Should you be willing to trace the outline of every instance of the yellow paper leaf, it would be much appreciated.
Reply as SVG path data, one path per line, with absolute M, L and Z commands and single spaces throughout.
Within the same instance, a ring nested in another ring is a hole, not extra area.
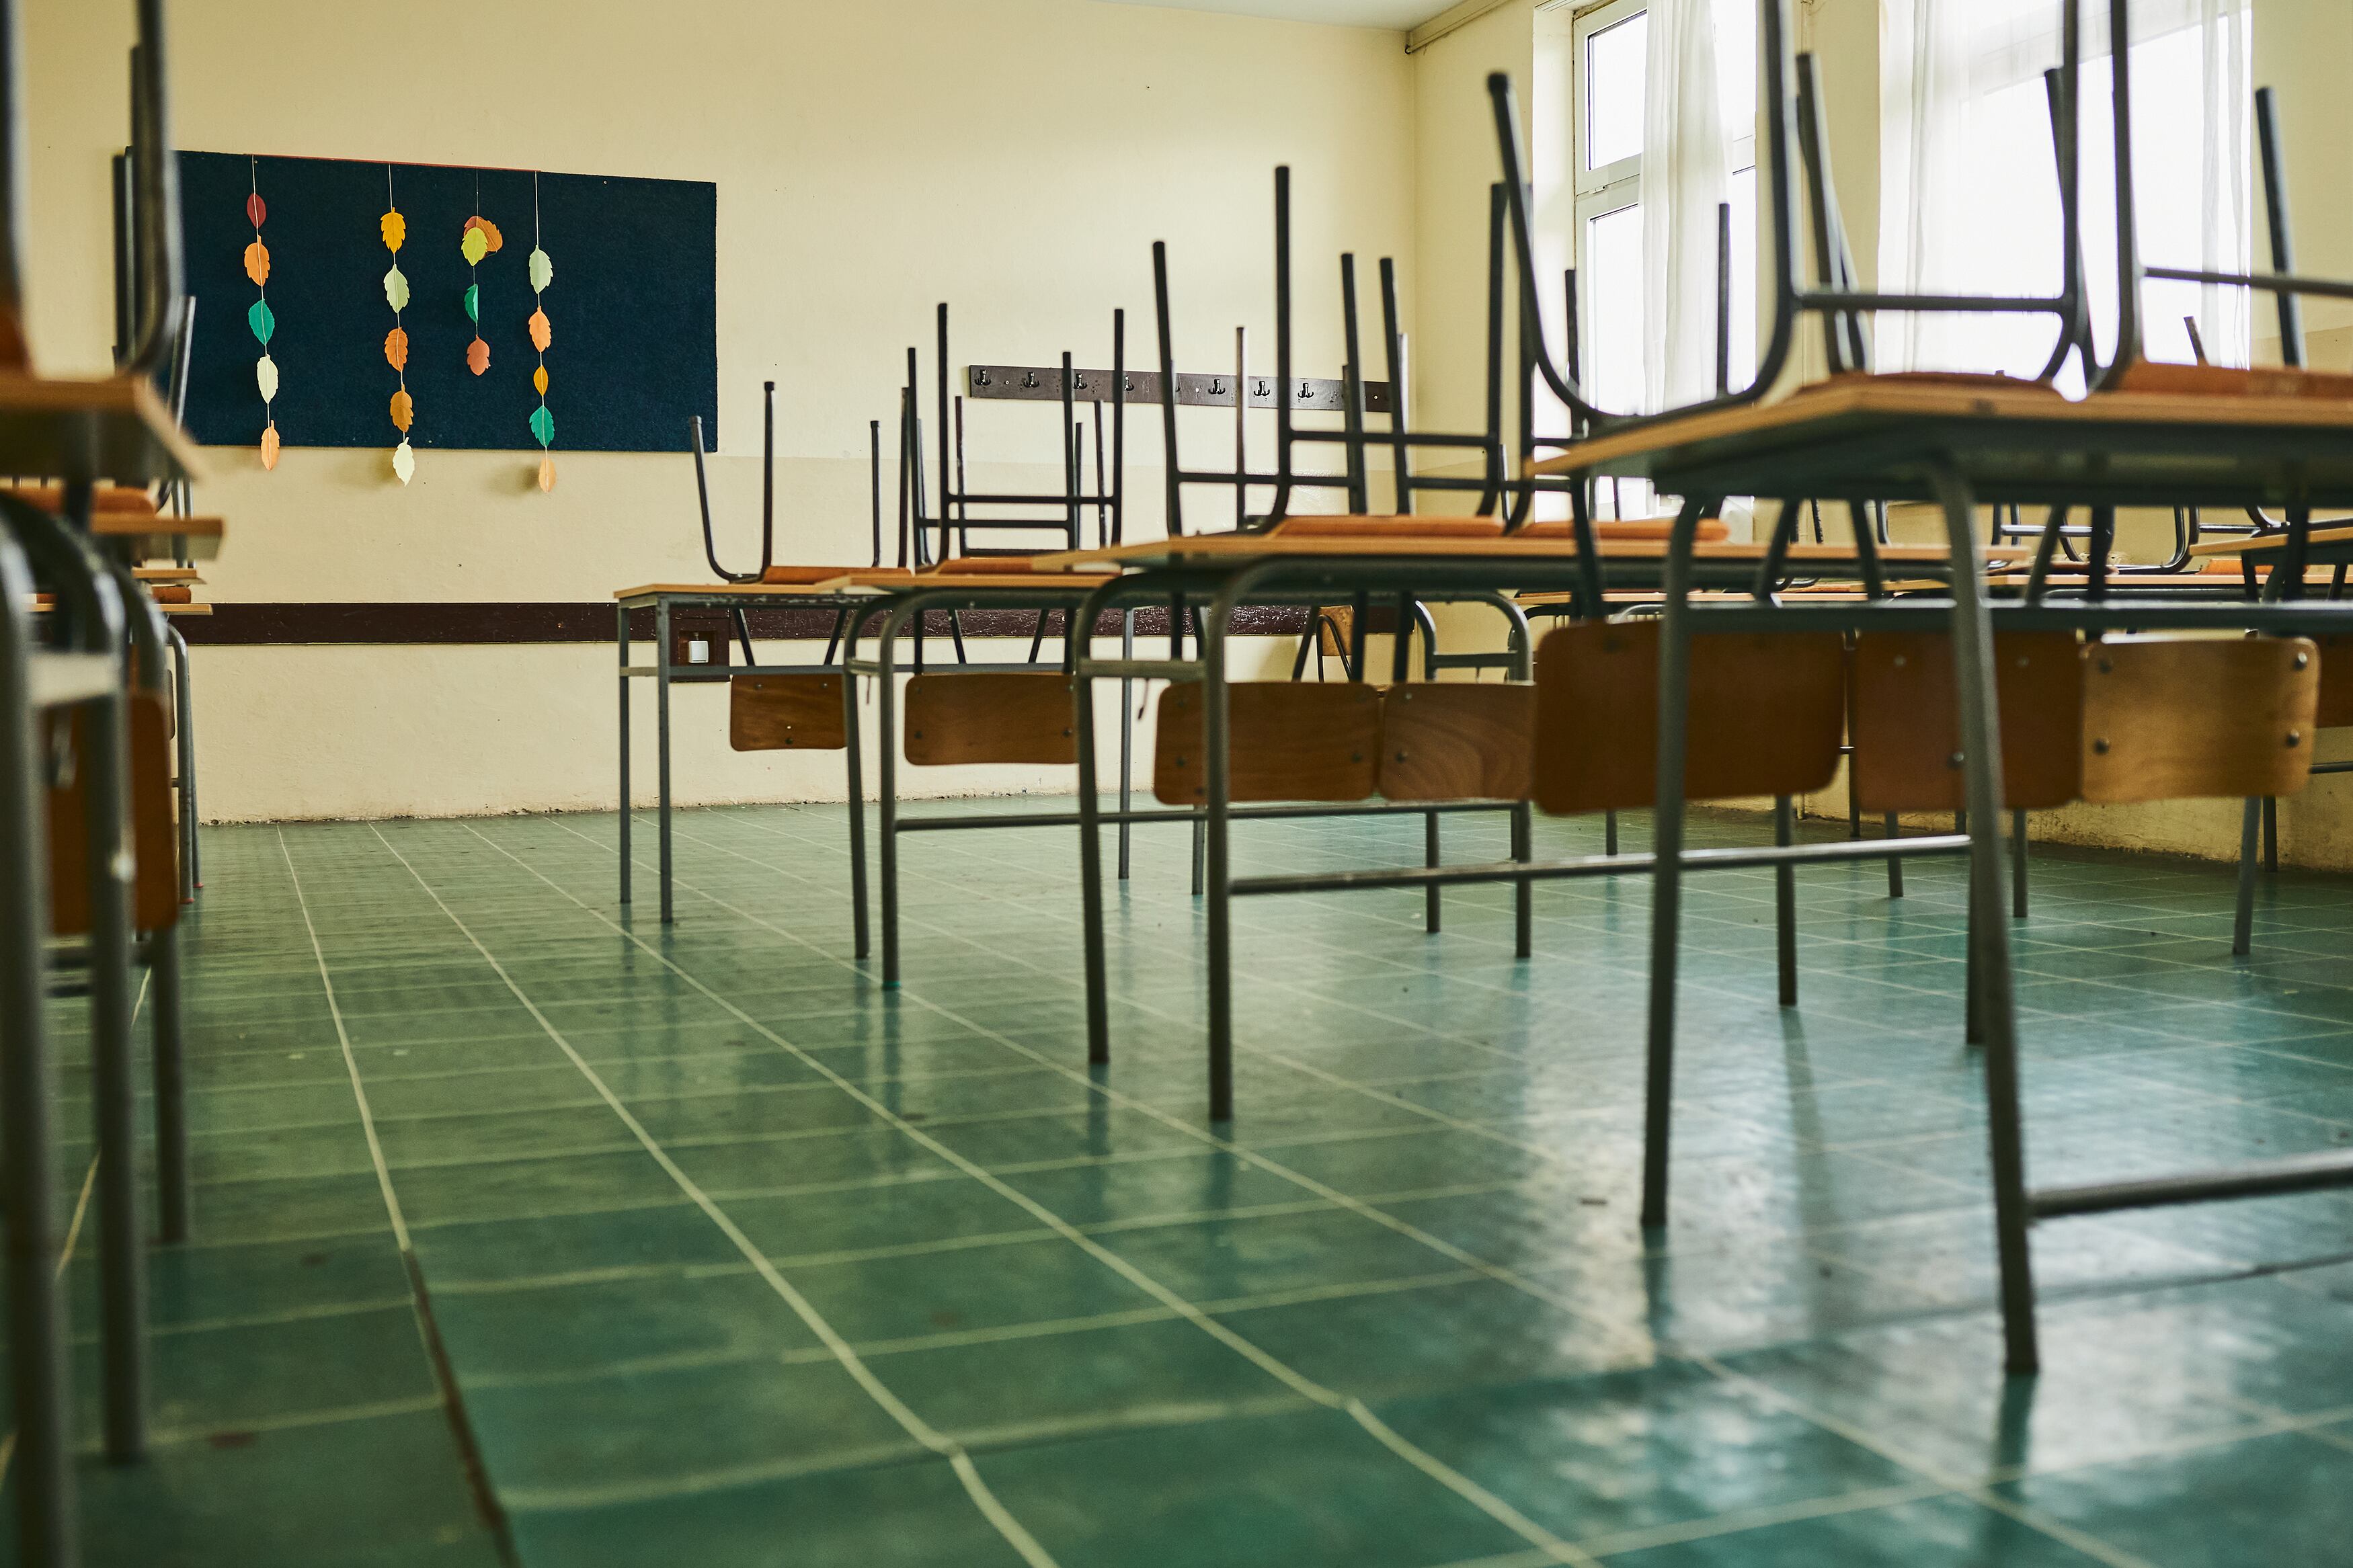
M 273 421 L 266 428 L 259 444 L 259 454 L 261 464 L 266 470 L 274 469 L 278 463 L 280 448 L 280 440 Z
M 538 485 L 543 492 L 552 491 L 555 482 L 555 470 L 551 455 L 543 455 L 538 469 Z
M 412 447 L 407 440 L 404 439 L 395 450 L 392 456 L 392 467 L 396 477 L 405 487 L 408 484 L 415 469 L 415 460 Z
M 535 368 L 533 378 L 533 389 L 543 396 L 549 387 L 549 378 L 545 366 L 542 365 Z
M 410 429 L 413 419 L 413 399 L 404 387 L 394 394 L 389 405 L 390 416 L 396 428 L 404 433 Z
M 543 310 L 535 310 L 528 321 L 529 335 L 535 348 L 543 353 L 552 343 L 552 327 Z
M 466 356 L 468 365 L 472 374 L 478 376 L 485 374 L 490 364 L 490 352 L 488 343 L 478 336 L 468 346 Z
M 402 329 L 396 327 L 388 332 L 385 341 L 385 353 L 389 364 L 397 371 L 405 370 L 409 346 L 407 335 Z
M 390 251 L 397 252 L 405 242 L 406 231 L 405 218 L 396 209 L 385 214 L 380 220 L 380 230 L 384 243 Z
M 258 238 L 247 247 L 244 252 L 244 266 L 248 278 L 258 286 L 266 284 L 270 269 L 269 255 L 266 247 Z
M 460 244 L 461 253 L 469 265 L 478 264 L 488 252 L 488 237 L 480 227 L 469 226 L 463 234 Z

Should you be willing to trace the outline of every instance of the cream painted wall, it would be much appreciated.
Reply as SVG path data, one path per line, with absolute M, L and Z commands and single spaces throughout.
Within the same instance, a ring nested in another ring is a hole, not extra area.
M 1228 365 L 1238 323 L 1270 341 L 1271 167 L 1293 165 L 1301 359 L 1325 374 L 1340 359 L 1334 254 L 1412 255 L 1415 130 L 1411 68 L 1398 34 L 1076 0 L 712 0 L 658 5 L 637 0 L 415 0 L 397 7 L 216 0 L 172 7 L 175 139 L 187 148 L 529 167 L 718 182 L 721 447 L 713 485 L 737 562 L 754 541 L 760 381 L 779 381 L 779 514 L 787 559 L 862 561 L 868 534 L 867 420 L 893 416 L 905 344 L 929 345 L 934 302 L 956 309 L 956 360 L 1108 360 L 1111 310 L 1127 309 L 1131 363 L 1151 358 L 1150 241 L 1172 242 L 1180 362 Z M 613 804 L 609 647 L 204 648 L 196 654 L 204 809 L 216 819 L 482 812 Z M 423 451 L 406 490 L 391 479 L 385 451 L 290 450 L 272 474 L 244 451 L 215 450 L 200 500 L 233 522 L 207 593 L 217 600 L 598 600 L 627 583 L 705 580 L 683 456 L 559 453 L 555 492 L 537 494 L 526 454 Z M 38 0 L 26 17 L 32 117 L 32 328 L 39 363 L 57 373 L 105 369 L 111 335 L 105 160 L 121 143 L 129 5 Z M 839 792 L 825 765 L 725 752 L 715 692 L 681 696 L 681 799 L 792 799 Z M 1057 440 L 1041 411 L 992 406 L 971 411 L 976 484 L 1054 483 Z M 1159 530 L 1157 423 L 1132 421 L 1133 531 Z M 914 775 L 910 787 L 940 794 L 1069 783 L 953 769 Z M 1187 420 L 1205 462 L 1229 426 L 1207 414 Z

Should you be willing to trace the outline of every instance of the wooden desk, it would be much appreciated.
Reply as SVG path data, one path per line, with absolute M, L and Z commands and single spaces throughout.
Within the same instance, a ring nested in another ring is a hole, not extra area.
M 0 472 L 107 480 L 121 485 L 144 485 L 169 479 L 203 477 L 201 458 L 152 386 L 142 379 L 58 380 L 14 370 L 0 370 Z

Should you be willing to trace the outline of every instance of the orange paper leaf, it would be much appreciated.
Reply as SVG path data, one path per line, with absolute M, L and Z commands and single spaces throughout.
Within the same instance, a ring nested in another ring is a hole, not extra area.
M 549 387 L 549 378 L 545 366 L 542 365 L 535 368 L 533 378 L 533 389 L 543 396 Z
M 259 286 L 266 284 L 270 269 L 269 251 L 259 240 L 256 239 L 248 246 L 244 252 L 244 266 L 249 279 Z
M 403 329 L 396 327 L 388 332 L 385 341 L 385 353 L 389 364 L 397 371 L 405 370 L 409 347 L 407 335 Z
M 535 348 L 543 353 L 552 343 L 552 327 L 543 310 L 535 310 L 528 321 L 529 335 Z
M 266 470 L 274 469 L 278 463 L 280 448 L 280 439 L 273 421 L 266 428 L 259 444 L 259 456 L 262 466 Z
M 486 373 L 490 363 L 490 351 L 488 343 L 479 336 L 469 344 L 466 354 L 467 363 L 471 373 L 478 376 Z
M 555 482 L 555 471 L 552 455 L 543 455 L 538 469 L 538 485 L 543 492 L 552 491 Z
M 397 253 L 405 241 L 406 230 L 405 217 L 396 210 L 386 212 L 380 219 L 380 230 L 383 240 L 388 249 Z
M 488 252 L 497 253 L 502 247 L 502 235 L 495 224 L 486 219 L 479 219 L 480 226 L 486 237 Z
M 410 429 L 413 417 L 413 401 L 405 387 L 396 392 L 390 402 L 390 416 L 396 428 L 405 433 Z

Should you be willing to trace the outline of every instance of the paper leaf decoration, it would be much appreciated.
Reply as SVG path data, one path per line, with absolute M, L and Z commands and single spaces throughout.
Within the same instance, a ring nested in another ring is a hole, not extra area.
M 552 491 L 555 482 L 555 471 L 552 455 L 543 454 L 538 471 L 537 480 L 540 489 L 543 492 Z
M 266 346 L 274 333 L 274 315 L 265 300 L 258 300 L 248 310 L 248 317 L 250 329 L 259 342 Z
M 405 310 L 409 299 L 408 281 L 396 265 L 385 275 L 384 285 L 387 301 L 396 312 Z
M 552 344 L 552 326 L 543 310 L 535 309 L 527 323 L 531 340 L 536 349 L 543 353 Z
M 529 279 L 534 292 L 544 291 L 552 283 L 553 273 L 552 263 L 543 249 L 535 247 L 528 259 Z
M 405 217 L 396 210 L 385 212 L 380 220 L 380 231 L 385 248 L 396 253 L 404 245 L 406 235 Z
M 269 258 L 267 247 L 257 238 L 248 246 L 244 253 L 244 265 L 248 277 L 258 286 L 266 285 L 269 272 Z
M 464 307 L 470 321 L 479 322 L 479 284 L 470 284 L 463 297 Z
M 384 347 L 387 363 L 396 370 L 405 370 L 409 348 L 407 335 L 402 328 L 395 327 L 385 337 Z
M 474 220 L 485 237 L 487 252 L 497 253 L 502 247 L 502 235 L 495 224 L 485 218 L 479 218 Z
M 405 437 L 392 454 L 392 467 L 396 477 L 405 487 L 409 483 L 415 468 L 415 458 L 409 442 Z
M 478 336 L 468 346 L 466 356 L 469 368 L 477 376 L 483 374 L 488 370 L 490 363 L 490 352 L 488 343 Z
M 272 358 L 265 353 L 257 363 L 257 381 L 259 392 L 266 404 L 273 401 L 279 387 L 279 371 Z
M 533 378 L 533 384 L 535 391 L 543 396 L 548 389 L 549 378 L 543 364 L 535 368 Z
M 275 330 L 274 316 L 268 304 L 266 285 L 270 272 L 270 257 L 259 233 L 268 211 L 258 189 L 258 158 L 249 159 L 250 191 L 245 209 L 253 229 L 253 240 L 244 248 L 243 258 L 245 271 L 259 291 L 257 299 L 248 309 L 248 324 L 264 350 L 256 365 L 257 388 L 264 403 L 265 429 L 260 445 L 260 456 L 265 470 L 275 468 L 280 448 L 272 405 L 280 385 L 279 369 L 267 349 Z
M 460 243 L 461 254 L 470 265 L 478 264 L 488 252 L 488 238 L 482 229 L 476 226 L 479 220 L 470 220 L 469 226 L 464 232 Z
M 414 406 L 412 398 L 404 386 L 394 394 L 389 405 L 390 417 L 396 428 L 405 434 L 412 427 Z
M 551 413 L 543 405 L 533 412 L 530 420 L 530 426 L 533 434 L 543 447 L 552 446 L 554 424 Z
M 249 195 L 245 209 L 251 226 L 258 230 L 264 225 L 267 216 L 267 205 L 257 192 Z
M 273 421 L 265 427 L 259 445 L 259 454 L 261 464 L 266 470 L 274 469 L 278 463 L 280 448 L 280 440 Z

